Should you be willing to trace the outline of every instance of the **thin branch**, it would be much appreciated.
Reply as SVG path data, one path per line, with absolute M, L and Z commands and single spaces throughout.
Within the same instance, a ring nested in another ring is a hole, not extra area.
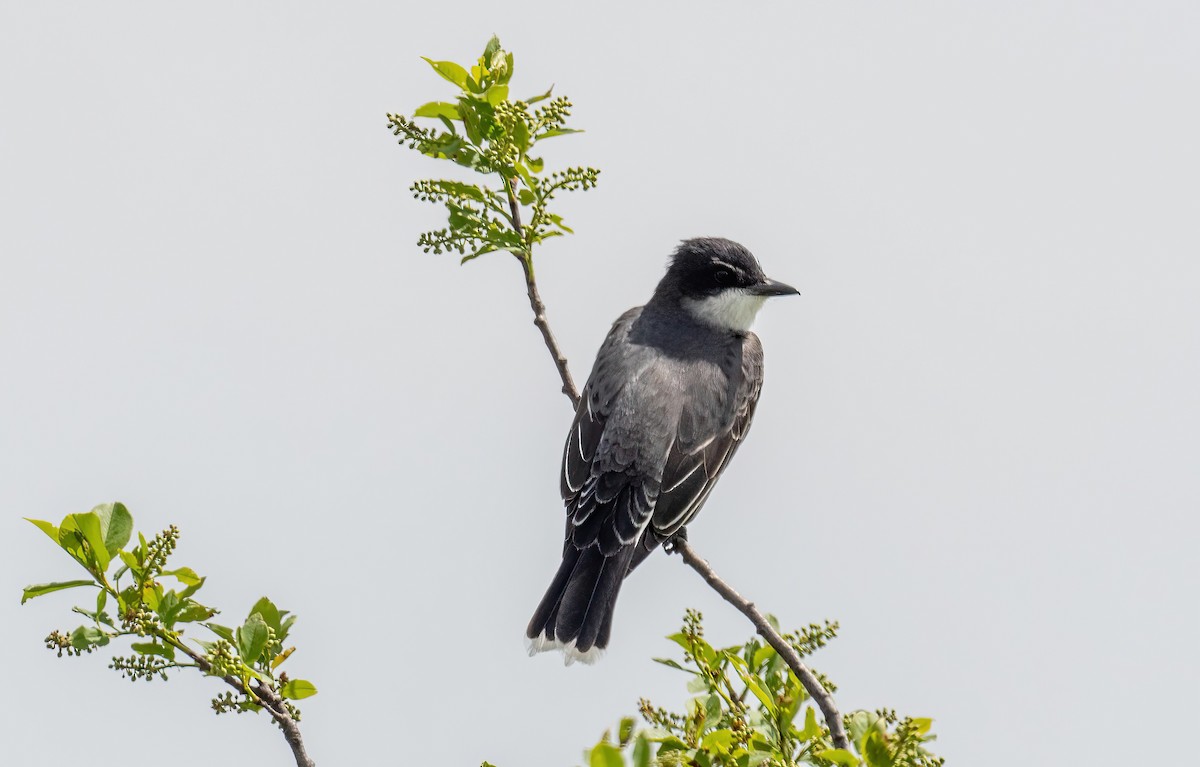
M 687 541 L 676 538 L 671 542 L 670 551 L 679 553 L 684 562 L 695 570 L 718 594 L 742 613 L 753 623 L 757 631 L 776 651 L 792 670 L 820 709 L 829 728 L 835 747 L 849 749 L 849 742 L 842 723 L 842 719 L 832 697 L 812 672 L 803 662 L 799 654 L 770 624 L 765 617 L 756 607 L 720 578 L 706 561 L 694 552 Z
M 567 359 L 559 347 L 546 318 L 546 309 L 537 288 L 532 262 L 532 256 L 526 243 L 526 252 L 522 254 L 514 254 L 522 264 L 529 302 L 534 315 L 534 323 L 541 333 L 546 346 L 554 361 L 562 382 L 562 391 L 571 401 L 573 407 L 578 407 L 580 396 L 569 370 Z M 520 215 L 520 208 L 513 187 L 513 181 L 505 178 L 505 188 L 512 217 L 511 222 L 515 231 L 525 242 L 525 236 Z
M 840 715 L 831 695 L 802 661 L 799 654 L 766 620 L 753 604 L 742 597 L 716 574 L 704 559 L 698 556 L 685 540 L 674 539 L 670 550 L 678 552 L 686 563 L 699 573 L 704 580 L 728 602 L 749 618 L 758 632 L 777 652 L 797 677 L 821 710 L 836 747 L 849 750 L 849 744 Z M 580 396 L 569 371 L 567 360 L 558 347 L 545 316 L 545 308 L 538 293 L 530 255 L 518 256 L 523 265 L 530 304 L 534 314 L 534 324 L 538 327 L 553 358 L 563 383 L 563 393 L 569 397 L 574 407 L 578 407 Z M 514 228 L 523 238 L 518 203 L 510 182 L 506 182 L 506 190 L 513 217 Z
M 239 693 L 249 695 L 254 703 L 265 709 L 275 720 L 283 732 L 285 738 L 293 752 L 297 767 L 316 767 L 307 754 L 297 722 L 290 714 L 281 696 L 268 684 L 258 680 L 254 688 L 244 685 L 243 681 L 232 675 L 225 675 L 220 678 Z M 210 673 L 211 666 L 204 657 L 195 652 L 181 640 L 176 640 L 170 643 L 189 656 L 203 672 Z

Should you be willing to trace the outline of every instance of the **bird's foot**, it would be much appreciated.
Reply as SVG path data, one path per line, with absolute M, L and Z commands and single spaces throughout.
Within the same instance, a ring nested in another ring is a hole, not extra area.
M 688 539 L 686 527 L 682 527 L 662 544 L 663 549 L 666 553 L 671 554 L 676 552 L 676 541 L 687 542 Z

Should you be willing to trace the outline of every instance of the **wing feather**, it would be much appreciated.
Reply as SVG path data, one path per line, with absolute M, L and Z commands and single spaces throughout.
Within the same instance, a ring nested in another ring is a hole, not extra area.
M 718 422 L 685 411 L 680 420 L 680 434 L 666 465 L 663 480 L 664 490 L 660 495 L 653 517 L 652 528 L 659 541 L 667 539 L 693 519 L 703 506 L 729 460 L 740 445 L 750 427 L 761 390 L 762 376 L 762 351 L 756 335 L 748 334 L 742 346 L 740 365 L 735 368 L 738 374 L 730 380 L 732 411 L 728 419 Z
M 566 546 L 581 550 L 595 545 L 606 558 L 637 543 L 629 569 L 696 516 L 751 424 L 762 383 L 762 354 L 758 339 L 750 333 L 722 364 L 713 363 L 700 385 L 692 381 L 676 402 L 662 403 L 661 392 L 672 391 L 671 376 L 678 374 L 653 351 L 625 341 L 639 310 L 630 310 L 615 323 L 599 353 L 564 446 L 560 488 L 567 510 Z M 659 393 L 653 398 L 638 400 L 638 391 Z M 639 388 L 623 391 L 633 381 Z

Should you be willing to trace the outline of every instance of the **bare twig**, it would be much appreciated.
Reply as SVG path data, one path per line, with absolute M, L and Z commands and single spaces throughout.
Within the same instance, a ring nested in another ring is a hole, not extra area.
M 694 552 L 686 540 L 676 538 L 671 542 L 670 551 L 679 553 L 685 563 L 691 567 L 716 591 L 728 602 L 750 619 L 759 634 L 770 644 L 789 666 L 820 709 L 829 728 L 834 745 L 839 748 L 849 749 L 849 742 L 844 729 L 841 716 L 830 694 L 803 662 L 798 652 L 771 625 L 758 609 L 719 577 L 707 562 Z
M 538 291 L 532 262 L 532 253 L 527 250 L 522 254 L 514 254 L 521 263 L 523 270 L 529 302 L 534 316 L 534 324 L 539 330 L 557 368 L 562 384 L 562 391 L 571 401 L 573 407 L 578 407 L 580 396 L 570 373 L 567 359 L 559 347 L 546 318 L 546 309 Z M 505 188 L 511 213 L 511 220 L 514 231 L 525 241 L 525 235 L 520 216 L 520 208 L 513 187 L 513 181 L 505 179 Z
M 255 703 L 265 709 L 275 720 L 283 732 L 285 738 L 293 752 L 297 767 L 316 767 L 307 754 L 297 722 L 290 714 L 283 699 L 273 687 L 259 680 L 253 688 L 243 684 L 242 680 L 232 675 L 225 675 L 220 678 L 238 692 L 249 695 Z M 181 640 L 176 640 L 171 644 L 191 658 L 198 667 L 207 674 L 212 667 L 204 657 L 195 652 Z
M 802 661 L 799 655 L 766 620 L 753 604 L 742 597 L 716 574 L 704 559 L 698 556 L 684 540 L 677 539 L 672 542 L 672 550 L 677 551 L 686 563 L 699 573 L 703 579 L 728 602 L 749 618 L 760 635 L 776 650 L 800 681 L 821 710 L 836 748 L 850 749 L 841 717 L 830 694 Z M 524 257 L 518 256 L 523 265 L 528 294 L 535 324 L 541 332 L 558 370 L 563 384 L 562 392 L 569 397 L 574 407 L 578 407 L 580 396 L 569 371 L 567 360 L 558 347 L 545 316 L 545 309 L 537 290 L 531 254 L 526 253 Z M 518 203 L 510 183 L 505 185 L 513 218 L 513 228 L 523 237 Z

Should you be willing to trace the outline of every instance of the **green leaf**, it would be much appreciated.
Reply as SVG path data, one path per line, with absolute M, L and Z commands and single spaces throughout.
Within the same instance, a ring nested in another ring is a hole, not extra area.
M 280 611 L 281 618 L 283 618 L 280 630 L 276 638 L 281 642 L 286 639 L 290 631 L 291 626 L 295 623 L 297 616 L 288 614 L 288 611 Z
M 530 144 L 530 137 L 529 128 L 524 120 L 516 120 L 513 126 L 511 134 L 512 143 L 516 146 L 520 154 L 524 155 Z
M 621 747 L 625 747 L 629 742 L 632 736 L 635 723 L 634 717 L 626 717 L 621 719 L 618 729 L 618 743 Z
M 153 642 L 147 642 L 139 643 L 135 642 L 130 645 L 133 650 L 139 654 L 159 656 L 173 661 L 175 658 L 175 648 L 170 645 Z
M 418 108 L 414 113 L 415 117 L 443 118 L 456 121 L 461 121 L 458 105 L 445 102 L 430 102 Z
M 535 96 L 525 100 L 525 103 L 532 104 L 542 101 L 551 97 L 554 88 L 553 84 L 545 93 Z
M 29 518 L 25 518 L 26 520 L 33 524 L 41 530 L 48 536 L 57 543 L 59 543 L 59 531 L 57 527 L 51 523 L 43 520 L 38 520 Z
M 426 57 L 422 57 L 438 74 L 448 81 L 464 89 L 467 87 L 468 73 L 463 67 L 456 63 L 448 61 L 434 61 Z
M 84 537 L 75 520 L 75 514 L 65 516 L 58 529 L 58 544 L 79 563 L 86 568 L 91 566 L 84 550 Z
M 158 602 L 155 609 L 159 611 L 164 617 L 173 616 L 177 611 L 181 605 L 181 600 L 179 594 L 173 590 L 165 591 L 156 588 L 155 592 L 158 596 Z
M 675 633 L 668 636 L 665 638 L 675 643 L 685 650 L 690 652 L 691 646 L 690 642 L 686 636 L 682 633 Z
M 98 617 L 101 612 L 102 613 L 107 604 L 108 592 L 102 588 L 100 588 L 97 593 L 96 606 L 96 613 Z
M 72 580 L 72 581 L 48 583 L 31 585 L 24 588 L 21 604 L 23 604 L 29 600 L 46 594 L 61 590 L 83 586 L 91 586 L 96 585 L 94 581 L 90 580 Z
M 734 740 L 734 734 L 732 730 L 728 729 L 718 729 L 707 734 L 703 739 L 701 743 L 701 748 L 708 751 L 714 751 L 720 754 L 729 754 Z
M 869 731 L 879 729 L 882 725 L 880 718 L 872 712 L 861 710 L 853 712 L 845 717 L 845 724 L 850 740 L 856 743 L 860 743 Z
M 768 752 L 756 751 L 748 754 L 745 759 L 744 767 L 757 767 L 772 758 L 772 753 Z M 739 760 L 739 765 L 743 764 Z
M 653 658 L 652 660 L 657 663 L 682 671 L 692 674 L 698 674 L 698 672 L 694 670 L 685 667 L 676 661 L 671 659 Z
M 201 624 L 220 637 L 231 643 L 236 644 L 233 628 L 209 622 Z
M 920 718 L 912 718 L 911 721 L 917 734 L 924 735 L 929 732 L 933 720 L 930 718 L 918 717 Z
M 754 652 L 752 663 L 753 668 L 757 669 L 776 655 L 775 649 L 769 645 L 763 645 Z
M 268 634 L 268 627 L 261 615 L 255 613 L 248 617 L 244 624 L 239 628 L 236 635 L 239 653 L 245 665 L 253 665 L 260 657 L 266 645 Z
M 883 734 L 877 731 L 872 731 L 866 738 L 863 751 L 864 758 L 869 767 L 892 767 L 893 762 L 892 757 L 885 743 Z
M 168 570 L 161 573 L 164 576 L 169 576 L 173 577 L 186 586 L 198 586 L 203 583 L 204 578 L 198 575 L 195 571 L 188 567 L 181 567 L 173 570 Z
M 707 691 L 709 688 L 709 683 L 707 678 L 698 674 L 687 682 L 686 689 L 692 693 L 699 693 Z
M 632 755 L 633 763 L 633 767 L 650 767 L 652 757 L 650 745 L 646 738 L 639 734 L 634 744 Z
M 102 536 L 107 554 L 110 560 L 129 542 L 133 532 L 133 518 L 124 505 L 118 502 L 98 505 L 92 509 L 92 513 L 96 514 L 100 522 Z
M 544 168 L 544 160 L 540 158 L 526 157 L 526 164 L 533 173 L 541 173 Z
M 479 116 L 476 110 L 472 108 L 476 102 L 472 102 L 466 99 L 461 102 L 462 107 L 460 112 L 468 139 L 476 146 L 481 146 L 482 142 L 482 135 Z
M 463 196 L 473 200 L 483 202 L 485 198 L 484 192 L 477 186 L 465 183 L 445 180 L 437 182 L 437 188 L 451 194 L 455 194 Z
M 280 695 L 285 698 L 293 700 L 300 700 L 311 696 L 317 694 L 317 688 L 310 681 L 299 679 L 294 680 L 289 680 L 280 690 Z
M 506 52 L 505 55 L 506 68 L 504 74 L 499 80 L 499 82 L 508 83 L 511 79 L 514 69 L 514 55 L 510 52 Z
M 174 623 L 181 623 L 202 621 L 212 617 L 218 612 L 214 609 L 203 605 L 189 598 L 184 598 L 174 617 Z
M 720 721 L 723 713 L 720 696 L 714 694 L 709 696 L 705 702 L 704 707 L 706 716 L 702 728 L 707 729 L 716 726 Z
M 814 708 L 810 707 L 806 710 L 804 727 L 799 734 L 799 738 L 803 741 L 809 741 L 821 734 L 821 728 L 816 719 L 816 712 Z
M 683 750 L 687 748 L 687 744 L 679 737 L 664 730 L 655 728 L 643 732 L 640 736 L 650 742 L 660 744 L 660 750 Z
M 735 669 L 738 673 L 743 682 L 759 701 L 765 709 L 773 716 L 777 714 L 777 708 L 775 696 L 768 692 L 761 684 L 759 679 L 752 675 L 745 672 L 740 667 Z
M 109 641 L 109 637 L 102 631 L 96 627 L 86 626 L 80 626 L 71 633 L 70 640 L 72 647 L 78 650 L 86 650 L 92 647 L 108 645 Z
M 280 632 L 281 628 L 281 616 L 280 612 L 274 603 L 265 596 L 259 599 L 250 610 L 249 617 L 255 614 L 259 614 L 268 626 L 275 630 L 277 636 Z
M 489 244 L 481 247 L 477 250 L 464 256 L 460 260 L 460 265 L 479 257 L 480 256 L 491 252 L 502 251 L 517 253 L 519 255 L 520 248 L 502 247 L 498 247 Z
M 552 213 L 547 216 L 558 228 L 570 234 L 574 234 L 574 230 L 564 224 L 561 216 Z
M 110 559 L 102 531 L 100 517 L 94 512 L 70 515 L 77 529 L 82 535 L 88 546 L 90 553 L 89 559 L 95 566 L 98 572 L 103 572 L 107 569 Z
M 493 34 L 486 45 L 481 58 L 486 62 L 490 62 L 496 52 L 500 50 L 501 44 L 497 34 Z
M 493 106 L 495 106 L 505 101 L 508 97 L 509 89 L 507 85 L 502 85 L 498 84 L 490 87 L 487 91 L 485 95 L 487 102 Z
M 845 767 L 858 767 L 860 761 L 852 753 L 844 749 L 838 748 L 836 749 L 827 749 L 816 753 L 815 756 Z
M 581 129 L 573 129 L 561 128 L 549 130 L 535 136 L 534 139 L 535 142 L 559 136 L 586 132 Z
M 118 552 L 118 556 L 127 567 L 133 572 L 135 576 L 140 576 L 141 570 L 140 564 L 135 554 L 123 550 Z
M 589 760 L 590 767 L 624 767 L 624 761 L 619 750 L 610 743 L 600 742 L 592 749 Z

